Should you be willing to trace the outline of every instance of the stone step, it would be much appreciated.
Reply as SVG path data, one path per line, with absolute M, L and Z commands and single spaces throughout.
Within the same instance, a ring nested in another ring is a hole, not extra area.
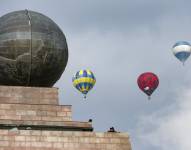
M 30 120 L 49 121 L 71 121 L 72 119 L 72 114 L 71 105 L 54 105 L 36 104 L 0 104 L 0 119 L 4 119 L 21 120 Z
M 91 131 L 93 130 L 91 122 L 87 122 L 69 121 L 50 121 L 32 120 L 34 121 L 28 120 L 20 120 L 0 119 L 0 129 L 13 129 L 13 128 L 29 130 L 60 130 L 79 131 Z
M 0 86 L 0 103 L 17 103 L 34 104 L 57 104 L 58 106 L 58 89 L 56 88 L 32 87 L 11 86 Z

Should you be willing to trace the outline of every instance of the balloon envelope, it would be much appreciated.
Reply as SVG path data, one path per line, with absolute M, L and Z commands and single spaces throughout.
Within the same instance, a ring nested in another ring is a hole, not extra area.
M 184 63 L 190 55 L 191 53 L 191 46 L 188 42 L 184 41 L 180 41 L 176 43 L 175 43 L 172 49 L 173 53 L 177 59 L 178 59 L 182 62 Z
M 159 84 L 159 80 L 157 76 L 158 75 L 153 74 L 155 73 L 149 72 L 144 72 L 146 73 L 142 73 L 139 77 L 138 76 L 137 83 L 139 87 L 143 92 L 149 96 L 153 93 L 158 86 Z
M 72 80 L 73 82 L 73 86 L 83 94 L 84 94 L 84 97 L 86 97 L 86 94 L 92 89 L 96 82 L 96 80 L 93 73 L 89 70 L 82 70 L 78 71 L 75 75 Z

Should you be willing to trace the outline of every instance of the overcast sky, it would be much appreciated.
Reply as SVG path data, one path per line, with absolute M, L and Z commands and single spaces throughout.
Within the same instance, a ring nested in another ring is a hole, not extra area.
M 76 0 L 11 0 L 0 0 L 0 16 L 12 11 L 27 9 L 42 13 L 49 17 L 56 22 L 66 35 L 69 51 L 69 59 L 67 67 L 60 80 L 56 83 L 55 87 L 59 87 L 60 104 L 71 104 L 73 107 L 73 120 L 85 121 L 92 117 L 95 131 L 107 131 L 109 127 L 113 126 L 119 131 L 128 132 L 131 139 L 133 150 L 191 150 L 190 136 L 191 130 L 191 103 L 190 99 L 191 95 L 191 58 L 187 60 L 185 67 L 172 55 L 171 48 L 176 41 L 183 40 L 191 42 L 191 10 L 190 12 L 191 1 L 187 0 L 176 0 L 172 1 L 162 0 Z M 87 68 L 91 69 L 96 76 L 97 82 L 93 90 L 88 93 L 87 100 L 83 100 L 82 96 L 72 85 L 72 77 L 78 70 Z M 148 101 L 146 95 L 141 92 L 138 87 L 136 82 L 138 75 L 147 71 L 151 71 L 158 75 L 160 82 L 159 87 L 152 96 L 151 101 Z

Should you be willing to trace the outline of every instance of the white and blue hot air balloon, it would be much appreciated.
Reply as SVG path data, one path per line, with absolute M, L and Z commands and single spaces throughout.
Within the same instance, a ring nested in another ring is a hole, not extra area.
M 180 41 L 176 43 L 175 43 L 172 49 L 173 53 L 177 59 L 179 59 L 183 64 L 184 66 L 184 63 L 190 55 L 191 53 L 191 46 L 188 42 L 184 41 Z

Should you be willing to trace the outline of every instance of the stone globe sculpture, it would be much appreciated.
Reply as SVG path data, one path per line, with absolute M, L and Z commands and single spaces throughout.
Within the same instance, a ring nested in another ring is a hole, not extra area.
M 9 13 L 1 17 L 0 18 L 0 85 L 23 86 L 51 87 L 60 78 L 62 74 L 65 69 L 68 59 L 68 49 L 66 39 L 62 31 L 51 19 L 44 15 L 33 11 L 23 10 Z

